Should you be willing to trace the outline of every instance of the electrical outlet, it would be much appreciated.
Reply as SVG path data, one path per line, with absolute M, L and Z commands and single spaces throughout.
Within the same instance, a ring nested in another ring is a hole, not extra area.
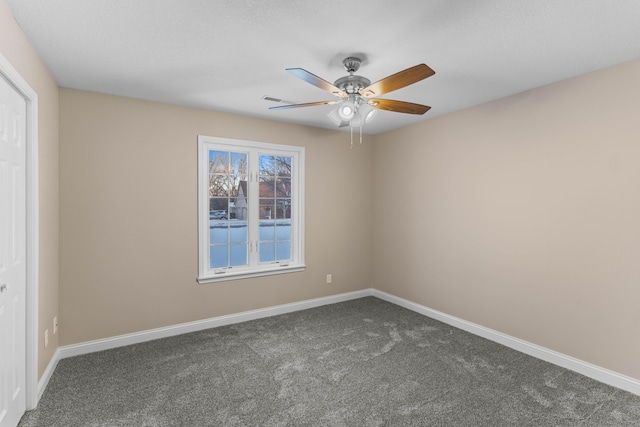
M 327 284 L 331 284 L 332 282 L 332 274 L 327 274 L 326 278 L 326 282 Z
M 45 348 L 48 347 L 49 339 L 49 333 L 48 329 L 46 329 L 44 335 L 44 344 Z
M 57 316 L 54 316 L 53 321 L 53 334 L 55 335 L 57 333 L 58 327 L 58 323 Z

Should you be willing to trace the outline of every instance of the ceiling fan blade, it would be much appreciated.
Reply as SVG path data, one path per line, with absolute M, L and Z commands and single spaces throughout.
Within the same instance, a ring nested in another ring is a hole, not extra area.
M 334 100 L 330 100 L 332 101 L 322 101 L 306 103 L 296 104 L 284 105 L 271 107 L 268 109 L 273 110 L 278 110 L 296 108 L 315 106 L 335 104 L 341 101 Z
M 348 94 L 329 82 L 301 68 L 289 68 L 285 70 L 295 76 L 315 86 L 332 94 L 341 98 L 347 98 Z
M 294 101 L 286 100 L 269 96 L 268 95 L 264 95 L 262 98 L 263 100 L 283 104 L 289 105 L 294 104 L 300 103 L 296 101 Z
M 379 109 L 403 113 L 415 114 L 420 115 L 425 113 L 432 107 L 419 104 L 401 101 L 384 99 L 369 99 L 368 104 L 374 107 Z
M 424 64 L 420 64 L 399 72 L 378 81 L 359 91 L 361 95 L 366 97 L 375 96 L 379 96 L 402 88 L 422 80 L 435 74 L 434 70 Z

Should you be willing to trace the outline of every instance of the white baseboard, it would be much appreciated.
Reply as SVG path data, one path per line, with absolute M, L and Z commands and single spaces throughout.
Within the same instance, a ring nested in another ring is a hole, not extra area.
M 177 335 L 293 312 L 370 296 L 374 296 L 381 299 L 479 336 L 512 348 L 523 353 L 571 370 L 604 383 L 640 396 L 640 381 L 531 343 L 493 330 L 375 289 L 367 289 L 358 291 L 281 305 L 186 323 L 103 339 L 65 346 L 58 348 L 38 384 L 38 401 L 42 394 L 59 360 L 66 358 Z
M 464 320 L 378 290 L 372 288 L 371 295 L 386 301 L 413 311 L 471 333 L 501 344 L 523 353 L 571 370 L 601 382 L 635 394 L 640 396 L 640 381 L 635 379 L 600 367 L 560 353 L 496 331 Z
M 207 329 L 293 312 L 360 298 L 372 295 L 371 289 L 346 293 L 281 305 L 202 320 L 180 324 L 102 339 L 65 346 L 59 348 L 60 359 L 144 342 Z
M 37 386 L 37 394 L 36 399 L 35 406 L 27 408 L 27 410 L 31 410 L 35 408 L 40 400 L 47 386 L 52 375 L 56 368 L 58 363 L 61 358 L 60 354 L 61 354 L 59 347 L 54 353 L 45 370 L 39 380 Z

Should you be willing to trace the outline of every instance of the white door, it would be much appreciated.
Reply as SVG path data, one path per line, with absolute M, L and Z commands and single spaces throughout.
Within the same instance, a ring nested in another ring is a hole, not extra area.
M 25 411 L 26 399 L 25 387 L 26 347 L 26 262 L 26 189 L 25 185 L 26 175 L 26 101 L 0 74 L 0 427 L 15 427 Z

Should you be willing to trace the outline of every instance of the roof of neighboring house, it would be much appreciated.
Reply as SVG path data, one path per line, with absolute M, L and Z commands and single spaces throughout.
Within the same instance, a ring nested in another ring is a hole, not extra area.
M 240 181 L 239 186 L 238 196 L 243 195 L 241 196 L 246 196 L 247 194 L 247 181 Z

